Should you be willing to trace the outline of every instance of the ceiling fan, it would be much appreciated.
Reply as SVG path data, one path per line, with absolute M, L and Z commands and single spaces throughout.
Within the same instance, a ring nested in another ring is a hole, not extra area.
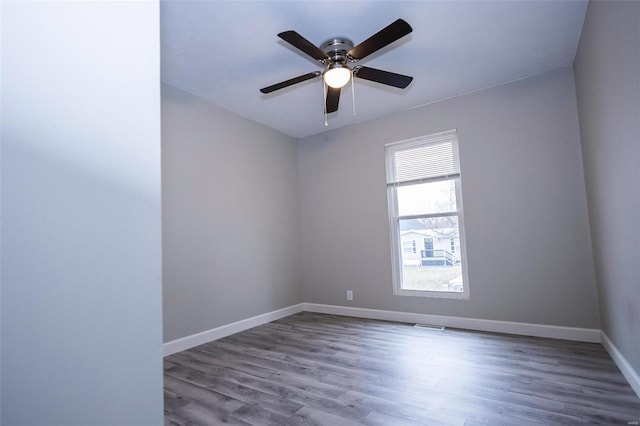
M 279 37 L 317 61 L 324 67 L 324 71 L 315 71 L 260 89 L 262 93 L 266 94 L 321 76 L 328 87 L 325 93 L 325 114 L 337 111 L 339 102 L 341 89 L 354 77 L 404 89 L 411 83 L 413 77 L 359 65 L 353 65 L 373 53 L 412 32 L 412 27 L 402 19 L 398 19 L 355 47 L 352 41 L 342 37 L 329 39 L 318 47 L 293 30 L 283 32 L 278 34 Z

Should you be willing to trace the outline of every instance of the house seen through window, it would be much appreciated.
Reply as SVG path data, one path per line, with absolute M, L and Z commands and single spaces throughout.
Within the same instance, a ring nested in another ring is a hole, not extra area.
M 455 131 L 450 131 L 386 145 L 387 186 L 392 248 L 394 266 L 393 270 L 394 294 L 404 295 L 467 298 L 469 293 L 466 275 L 463 222 L 457 135 Z

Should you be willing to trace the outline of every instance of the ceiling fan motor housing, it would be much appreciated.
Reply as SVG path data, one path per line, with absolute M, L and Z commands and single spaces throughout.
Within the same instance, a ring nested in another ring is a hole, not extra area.
M 350 40 L 344 37 L 336 37 L 326 41 L 320 45 L 320 49 L 328 55 L 330 59 L 330 63 L 345 63 L 348 61 L 353 61 L 353 58 L 348 57 L 347 52 L 354 47 L 354 43 Z

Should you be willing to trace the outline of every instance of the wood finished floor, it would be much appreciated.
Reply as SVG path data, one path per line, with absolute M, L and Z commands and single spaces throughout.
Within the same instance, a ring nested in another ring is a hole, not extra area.
M 448 329 L 441 331 L 417 328 L 404 324 L 304 312 L 166 357 L 164 375 L 165 425 L 349 425 L 358 424 L 391 426 L 412 425 L 453 425 L 606 424 L 637 425 L 640 420 L 640 401 L 601 345 L 595 344 Z

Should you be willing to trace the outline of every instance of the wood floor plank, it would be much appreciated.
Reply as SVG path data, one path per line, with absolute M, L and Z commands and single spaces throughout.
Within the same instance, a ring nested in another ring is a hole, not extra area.
M 165 376 L 174 377 L 190 383 L 204 388 L 213 390 L 221 394 L 243 401 L 248 404 L 252 403 L 255 401 L 260 401 L 260 406 L 274 413 L 289 416 L 301 409 L 303 405 L 298 403 L 244 386 L 225 379 L 224 377 L 214 376 L 205 377 L 197 372 L 181 366 L 176 367 L 165 371 Z
M 364 423 L 348 420 L 340 416 L 329 413 L 309 407 L 305 407 L 290 418 L 287 424 L 294 425 L 298 425 L 302 424 L 306 425 L 327 426 L 346 426 L 359 425 Z
M 210 389 L 205 389 L 182 380 L 169 376 L 165 376 L 164 381 L 164 386 L 166 390 L 181 396 L 183 400 L 187 400 L 191 402 L 195 402 L 204 407 L 210 407 L 215 410 L 229 413 L 236 410 L 247 403 L 235 399 Z
M 366 424 L 373 426 L 387 426 L 391 425 L 396 426 L 422 426 L 425 424 L 386 414 L 373 411 L 366 417 Z M 463 426 L 465 423 L 465 419 L 452 419 L 447 422 L 434 422 L 431 424 L 446 424 L 450 426 Z
M 338 425 L 468 425 L 631 424 L 640 420 L 640 401 L 602 346 L 597 344 L 450 329 L 438 331 L 417 328 L 413 325 L 303 312 L 165 358 L 165 424 Z
M 206 425 L 222 425 L 220 424 L 239 426 L 246 426 L 251 424 L 240 419 L 233 417 L 228 413 L 218 410 L 209 406 L 202 406 L 194 402 L 192 402 L 174 412 L 165 414 L 165 419 L 171 425 L 181 426 Z
M 265 409 L 262 403 L 251 403 L 243 406 L 231 414 L 231 418 L 249 423 L 256 426 L 277 426 L 289 424 L 291 416 L 284 416 Z

